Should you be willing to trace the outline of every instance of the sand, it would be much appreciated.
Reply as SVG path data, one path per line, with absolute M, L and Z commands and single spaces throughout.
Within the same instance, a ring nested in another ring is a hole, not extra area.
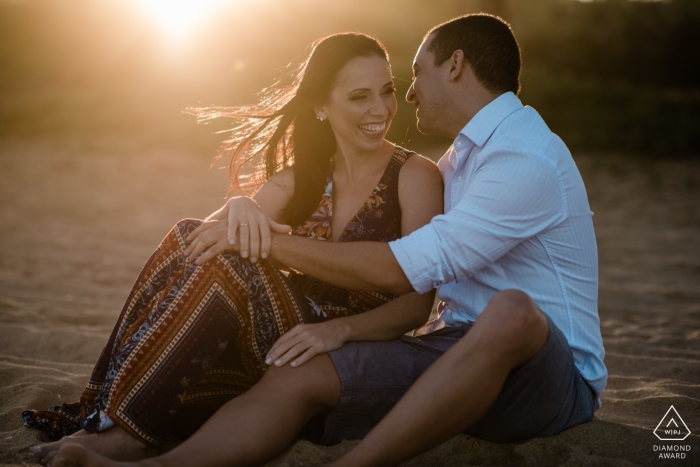
M 0 465 L 26 465 L 27 447 L 46 440 L 43 434 L 23 427 L 19 414 L 26 408 L 40 409 L 77 399 L 142 264 L 172 224 L 184 217 L 204 217 L 221 204 L 225 185 L 223 172 L 209 169 L 209 155 L 181 149 L 167 149 L 115 140 L 57 141 L 0 140 L 0 407 Z M 496 445 L 461 435 L 409 462 L 406 466 L 464 466 L 468 465 L 551 466 L 700 465 L 700 369 L 700 162 L 576 155 L 590 194 L 600 252 L 600 315 L 610 379 L 594 421 L 549 438 L 516 444 Z M 334 447 L 322 447 L 300 440 L 268 466 L 314 466 L 337 457 L 357 442 L 347 441 Z M 652 432 L 672 404 L 693 433 L 682 442 L 659 441 Z M 690 445 L 685 459 L 660 459 L 655 445 Z

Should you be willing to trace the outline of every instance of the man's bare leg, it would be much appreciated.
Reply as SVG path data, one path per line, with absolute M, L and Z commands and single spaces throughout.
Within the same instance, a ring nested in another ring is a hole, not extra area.
M 52 465 L 57 467 L 76 466 L 119 466 L 134 465 L 154 467 L 187 466 L 197 465 L 202 467 L 259 465 L 275 457 L 286 448 L 309 419 L 316 413 L 330 410 L 340 402 L 341 383 L 330 357 L 322 353 L 296 369 L 286 365 L 280 368 L 271 367 L 259 383 L 245 393 L 224 405 L 190 438 L 164 455 L 132 464 L 117 463 L 75 445 L 63 445 Z
M 422 453 L 466 429 L 480 419 L 495 401 L 510 371 L 528 361 L 545 345 L 549 331 L 547 319 L 527 295 L 518 291 L 502 291 L 494 297 L 466 335 L 426 371 L 385 418 L 351 451 L 330 465 L 334 467 L 385 466 L 394 465 Z

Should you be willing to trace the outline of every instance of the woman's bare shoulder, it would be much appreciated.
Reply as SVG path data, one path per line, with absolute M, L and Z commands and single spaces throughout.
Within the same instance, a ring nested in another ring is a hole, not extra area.
M 293 194 L 294 188 L 294 172 L 293 167 L 287 167 L 278 172 L 274 174 L 268 179 L 266 183 L 271 183 L 286 193 L 290 196 Z
M 400 185 L 409 185 L 414 187 L 421 186 L 425 184 L 429 184 L 429 186 L 438 186 L 442 191 L 442 176 L 436 163 L 429 159 L 417 153 L 410 156 L 401 169 L 400 174 Z

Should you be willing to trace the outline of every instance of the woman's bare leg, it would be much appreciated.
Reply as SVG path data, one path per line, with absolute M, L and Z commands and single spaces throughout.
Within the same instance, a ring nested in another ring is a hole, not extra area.
M 285 449 L 311 417 L 317 413 L 330 410 L 340 402 L 341 383 L 330 357 L 322 353 L 296 369 L 286 365 L 280 368 L 271 367 L 259 383 L 245 393 L 228 402 L 211 417 L 194 435 L 174 449 L 163 455 L 133 464 L 117 463 L 74 444 L 64 444 L 52 465 L 57 467 L 80 466 L 88 467 L 137 465 L 153 467 L 188 466 L 196 465 L 201 467 L 258 465 L 275 457 Z

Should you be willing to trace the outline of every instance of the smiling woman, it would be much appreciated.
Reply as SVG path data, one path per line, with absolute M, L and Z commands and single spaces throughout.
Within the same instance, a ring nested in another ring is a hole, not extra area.
M 231 117 L 236 125 L 223 151 L 232 157 L 234 187 L 260 187 L 252 197 L 234 197 L 205 221 L 181 220 L 164 239 L 142 271 L 79 401 L 44 411 L 25 410 L 22 415 L 26 425 L 43 431 L 58 442 L 32 448 L 31 457 L 57 465 L 84 465 L 60 447 L 68 441 L 114 459 L 133 460 L 154 455 L 162 442 L 186 440 L 222 407 L 241 397 L 246 408 L 255 395 L 256 383 L 267 374 L 268 366 L 314 367 L 311 358 L 333 365 L 325 353 L 340 348 L 345 341 L 394 339 L 425 323 L 432 309 L 433 293 L 401 295 L 348 289 L 327 284 L 325 272 L 314 277 L 293 271 L 283 275 L 284 265 L 267 259 L 272 230 L 287 232 L 292 225 L 294 235 L 324 242 L 390 242 L 424 225 L 442 211 L 442 179 L 435 164 L 384 139 L 397 108 L 395 91 L 386 49 L 378 40 L 360 33 L 342 33 L 316 40 L 308 57 L 293 74 L 290 86 L 278 84 L 262 92 L 258 103 L 246 107 L 191 109 L 201 119 Z M 215 427 L 216 432 L 227 436 L 220 449 L 203 450 L 215 456 L 229 452 L 226 464 L 261 464 L 281 451 L 321 405 L 296 410 L 305 400 L 283 400 L 282 406 L 256 403 L 252 420 L 236 420 L 237 433 Z M 218 460 L 181 460 L 178 452 L 172 452 L 179 465 L 223 465 Z M 243 176 L 238 169 L 249 163 L 259 178 Z M 266 420 L 286 421 L 281 431 L 266 425 Z M 342 426 L 342 408 L 329 426 Z M 255 444 L 245 441 L 256 425 Z M 336 442 L 332 427 L 325 442 Z M 285 408 L 293 407 L 293 417 L 282 415 Z M 190 443 L 200 450 L 200 440 Z
M 188 34 L 192 31 L 205 20 L 219 10 L 233 2 L 222 0 L 199 0 L 195 1 L 187 0 L 133 0 L 133 3 L 155 19 L 161 28 L 170 36 L 174 38 L 180 38 Z

